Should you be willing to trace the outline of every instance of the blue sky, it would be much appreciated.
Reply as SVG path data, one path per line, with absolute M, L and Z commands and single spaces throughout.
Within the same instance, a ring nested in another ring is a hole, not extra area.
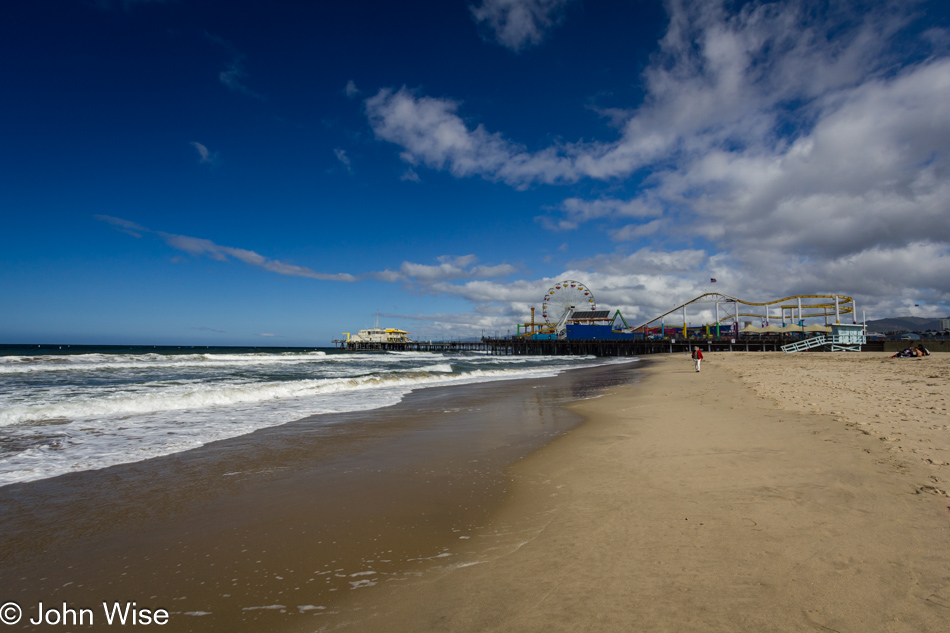
M 602 308 L 621 308 L 630 321 L 645 320 L 710 289 L 757 301 L 803 292 L 852 294 L 869 317 L 950 315 L 950 9 L 945 2 L 738 2 L 530 0 L 322 3 L 177 0 L 14 1 L 5 4 L 0 22 L 0 141 L 0 270 L 3 282 L 0 342 L 325 345 L 342 333 L 371 325 L 377 309 L 385 326 L 405 327 L 417 337 L 461 337 L 507 331 L 561 278 L 588 284 Z

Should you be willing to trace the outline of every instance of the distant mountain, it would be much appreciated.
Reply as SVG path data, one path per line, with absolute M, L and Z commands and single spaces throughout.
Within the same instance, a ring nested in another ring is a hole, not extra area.
M 868 331 L 881 333 L 903 331 L 915 331 L 940 330 L 940 319 L 931 319 L 919 317 L 905 316 L 907 317 L 894 317 L 867 321 Z

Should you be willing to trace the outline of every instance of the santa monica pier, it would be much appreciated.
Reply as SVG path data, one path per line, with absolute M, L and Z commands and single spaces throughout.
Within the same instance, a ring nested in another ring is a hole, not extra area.
M 789 353 L 809 350 L 858 351 L 868 348 L 865 325 L 858 323 L 854 298 L 838 294 L 797 295 L 764 301 L 751 301 L 719 293 L 707 293 L 689 300 L 646 321 L 630 324 L 619 310 L 598 309 L 593 292 L 586 284 L 573 280 L 564 280 L 548 289 L 541 302 L 541 315 L 532 307 L 528 321 L 515 324 L 515 332 L 503 337 L 486 337 L 473 341 L 413 341 L 405 330 L 375 327 L 333 342 L 338 348 L 359 351 L 381 350 L 428 351 L 483 351 L 489 354 L 512 355 L 575 355 L 622 356 L 682 352 L 697 347 L 707 351 L 782 351 Z M 706 323 L 689 325 L 702 316 Z

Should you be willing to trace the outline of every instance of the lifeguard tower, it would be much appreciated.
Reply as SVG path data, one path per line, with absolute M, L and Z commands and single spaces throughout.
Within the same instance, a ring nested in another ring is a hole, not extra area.
M 840 323 L 840 316 L 839 297 L 835 295 L 835 323 L 830 325 L 831 330 L 830 335 L 820 334 L 814 337 L 781 346 L 782 351 L 786 353 L 792 353 L 822 346 L 827 351 L 849 351 L 860 352 L 862 345 L 866 343 L 866 325 L 855 322 L 848 324 Z M 854 315 L 853 298 L 850 312 Z
M 831 351 L 852 351 L 861 352 L 861 345 L 866 344 L 866 330 L 864 324 L 833 324 L 830 345 Z

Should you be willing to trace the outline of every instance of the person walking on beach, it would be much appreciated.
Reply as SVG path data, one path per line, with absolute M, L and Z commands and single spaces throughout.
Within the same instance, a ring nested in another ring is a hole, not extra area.
M 703 355 L 701 350 L 697 346 L 693 350 L 692 357 L 695 363 L 695 371 L 700 373 L 700 364 L 703 359 Z

